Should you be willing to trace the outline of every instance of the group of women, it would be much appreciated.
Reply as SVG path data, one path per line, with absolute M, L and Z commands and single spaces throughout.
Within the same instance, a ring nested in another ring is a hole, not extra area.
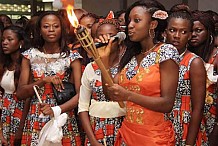
M 179 4 L 174 6 L 167 12 L 165 8 L 160 2 L 153 0 L 144 0 L 133 3 L 125 12 L 125 17 L 121 19 L 111 17 L 111 13 L 106 18 L 101 18 L 84 10 L 80 10 L 82 14 L 77 14 L 80 24 L 87 27 L 95 42 L 107 43 L 109 45 L 98 48 L 99 55 L 114 83 L 111 87 L 108 83 L 97 64 L 90 54 L 86 54 L 76 39 L 68 41 L 69 35 L 73 33 L 72 28 L 64 26 L 67 21 L 60 12 L 52 11 L 42 12 L 33 23 L 35 30 L 27 35 L 21 27 L 12 25 L 4 26 L 1 38 L 1 64 L 0 72 L 1 100 L 0 105 L 1 109 L 0 138 L 3 145 L 20 145 L 35 146 L 39 144 L 39 138 L 41 130 L 54 115 L 54 107 L 62 113 L 67 113 L 68 117 L 66 122 L 62 128 L 63 133 L 62 146 L 78 146 L 82 145 L 107 146 L 145 146 L 195 146 L 218 146 L 217 91 L 218 47 L 217 29 L 215 25 L 218 15 L 202 11 L 191 11 L 187 5 Z M 65 103 L 58 105 L 53 93 L 53 87 L 60 91 L 64 88 L 62 80 L 74 83 L 77 94 Z M 114 36 L 121 31 L 125 31 L 127 38 L 123 41 L 114 41 Z M 42 103 L 40 103 L 33 89 L 36 84 L 39 88 L 39 93 Z M 118 102 L 125 102 L 125 108 L 120 107 Z M 124 24 L 120 20 L 125 20 L 125 28 Z M 32 36 L 33 40 L 27 39 Z

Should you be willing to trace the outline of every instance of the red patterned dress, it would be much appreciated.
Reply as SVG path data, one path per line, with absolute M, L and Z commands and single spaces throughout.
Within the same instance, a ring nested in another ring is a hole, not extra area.
M 12 71 L 6 70 L 3 76 L 0 84 L 3 89 L 4 89 L 4 93 L 1 97 L 0 107 L 2 111 L 1 118 L 3 135 L 4 137 L 8 142 L 9 146 L 13 146 L 15 144 L 13 144 L 15 136 L 15 134 L 19 126 L 21 117 L 22 117 L 22 112 L 24 104 L 23 101 L 19 101 L 16 96 L 15 91 L 16 90 L 14 82 L 14 75 L 15 71 L 14 70 Z
M 47 76 L 57 75 L 63 80 L 68 81 L 70 74 L 70 64 L 75 60 L 81 58 L 80 54 L 76 51 L 70 51 L 69 57 L 65 55 L 60 53 L 50 54 L 45 54 L 37 49 L 35 48 L 31 48 L 23 53 L 23 56 L 29 60 L 30 62 L 32 74 L 34 81 L 36 81 Z M 37 146 L 38 143 L 39 133 L 43 126 L 50 120 L 49 116 L 43 117 L 38 117 L 41 113 L 40 111 L 39 102 L 36 96 L 33 96 L 31 99 L 30 107 L 25 124 L 23 132 L 22 142 L 22 146 Z M 62 142 L 63 146 L 80 146 L 81 144 L 80 136 L 75 115 L 73 111 L 67 113 L 68 117 L 66 124 L 62 127 L 63 131 L 63 137 Z M 52 84 L 45 84 L 44 87 L 40 88 L 40 96 L 43 103 L 47 103 L 53 106 L 57 105 L 56 101 L 53 95 Z
M 92 62 L 86 66 L 82 78 L 82 84 L 80 89 L 79 106 L 79 112 L 89 112 L 91 126 L 96 139 L 98 140 L 98 142 L 104 145 L 104 143 L 108 146 L 113 146 L 115 141 L 118 130 L 120 127 L 124 116 L 126 111 L 125 110 L 120 108 L 117 102 L 110 102 L 105 96 L 103 92 L 102 81 L 101 76 L 101 72 L 99 68 L 96 63 Z M 112 77 L 114 77 L 118 72 L 118 66 L 114 66 L 116 67 L 110 68 L 110 69 Z M 85 145 L 90 146 L 90 142 L 86 136 Z
M 206 123 L 206 132 L 208 136 L 209 136 L 213 129 L 215 123 L 216 113 L 217 115 L 216 110 L 217 104 L 216 106 L 217 94 L 217 75 L 214 75 L 213 71 L 214 65 L 213 67 L 213 63 L 215 59 L 218 54 L 218 52 L 210 59 L 209 63 L 206 63 L 205 65 L 207 72 L 207 88 L 205 104 L 204 111 L 204 116 L 203 118 Z M 212 71 L 211 69 L 212 67 Z M 215 80 L 214 78 L 215 76 Z
M 193 53 L 189 52 L 190 53 L 187 53 L 183 56 L 181 58 L 179 73 L 179 79 L 177 91 L 177 94 L 172 112 L 170 114 L 170 118 L 174 126 L 176 139 L 176 146 L 185 146 L 186 144 L 186 140 L 188 133 L 189 124 L 191 119 L 192 112 L 191 97 L 191 92 L 190 73 L 190 67 L 192 62 L 195 58 L 199 57 Z M 196 146 L 208 146 L 208 139 L 206 135 L 205 126 L 205 125 L 202 120 L 200 127 L 197 137 L 196 142 Z

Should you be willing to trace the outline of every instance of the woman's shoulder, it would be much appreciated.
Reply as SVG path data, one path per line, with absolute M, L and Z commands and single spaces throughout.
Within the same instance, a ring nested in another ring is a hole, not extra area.
M 29 48 L 29 49 L 23 52 L 22 51 L 22 55 L 26 58 L 29 59 L 36 56 L 36 55 L 40 53 L 40 51 L 36 48 Z
M 159 45 L 158 49 L 157 53 L 158 51 L 158 55 L 160 55 L 160 62 L 170 59 L 171 59 L 177 62 L 178 64 L 180 61 L 180 57 L 177 49 L 172 44 L 168 44 L 162 43 L 164 44 Z
M 69 53 L 70 51 L 69 55 L 69 59 L 70 57 L 71 61 L 73 61 L 77 59 L 81 59 L 82 57 L 80 54 L 77 50 L 70 50 Z

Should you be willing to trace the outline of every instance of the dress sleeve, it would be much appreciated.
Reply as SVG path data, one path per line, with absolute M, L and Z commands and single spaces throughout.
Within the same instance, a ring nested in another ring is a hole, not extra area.
M 27 50 L 22 53 L 23 57 L 29 60 L 31 59 L 33 54 L 35 54 L 32 52 L 34 52 L 33 48 L 31 48 Z
M 69 54 L 70 62 L 72 62 L 77 59 L 81 59 L 82 57 L 77 50 L 72 50 L 74 51 L 70 50 L 70 56 Z
M 159 52 L 160 50 L 160 56 L 159 63 L 160 63 L 162 62 L 170 59 L 174 61 L 178 64 L 180 63 L 180 58 L 179 54 L 177 50 L 173 45 L 169 44 L 165 44 L 161 46 Z
M 92 94 L 92 90 L 90 86 L 90 77 L 92 77 L 95 75 L 92 75 L 93 69 L 91 63 L 89 63 L 86 67 L 83 73 L 81 80 L 80 92 L 79 96 L 78 113 L 86 111 L 89 111 L 90 101 L 91 96 Z

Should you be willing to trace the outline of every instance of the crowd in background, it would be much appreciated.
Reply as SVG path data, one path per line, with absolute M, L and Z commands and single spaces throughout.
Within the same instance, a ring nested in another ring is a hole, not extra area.
M 54 11 L 39 11 L 29 19 L 23 16 L 13 22 L 6 14 L 0 14 L 0 108 L 1 112 L 0 125 L 0 140 L 2 145 L 7 146 L 81 146 L 85 145 L 90 146 L 171 146 L 218 146 L 218 120 L 217 116 L 218 110 L 217 90 L 218 68 L 218 14 L 210 10 L 191 10 L 187 4 L 177 4 L 168 10 L 165 9 L 164 4 L 154 0 L 142 0 L 133 3 L 127 9 L 115 12 L 109 11 L 107 16 L 100 16 L 82 9 L 73 9 L 80 25 L 86 28 L 95 43 L 102 43 L 106 44 L 97 49 L 103 63 L 114 83 L 113 85 L 109 85 L 106 79 L 92 54 L 87 53 L 76 36 L 75 28 L 70 23 L 65 9 Z M 44 138 L 46 126 L 52 118 L 60 117 L 64 113 L 68 114 L 63 126 L 58 127 L 61 131 L 60 139 L 50 138 L 47 134 Z M 61 91 L 65 88 L 63 81 L 74 83 L 76 94 L 69 100 L 63 103 L 58 103 L 54 94 L 54 90 Z M 120 32 L 125 33 L 125 39 L 113 37 Z M 34 90 L 37 85 L 41 104 Z M 125 102 L 125 108 L 120 107 L 117 102 Z

